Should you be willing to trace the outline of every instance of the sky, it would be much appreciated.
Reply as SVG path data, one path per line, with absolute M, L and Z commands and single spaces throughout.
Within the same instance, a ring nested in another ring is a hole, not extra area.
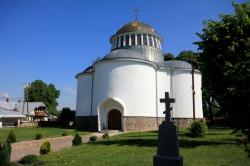
M 171 53 L 177 56 L 182 50 L 191 50 L 198 53 L 197 46 L 191 43 L 201 40 L 197 37 L 196 33 L 202 33 L 202 29 L 204 28 L 203 21 L 211 19 L 215 20 L 219 20 L 219 14 L 227 14 L 234 13 L 231 0 L 125 0 L 55 0 L 0 0 L 0 100 L 5 100 L 6 96 L 12 101 L 16 101 L 23 98 L 24 85 L 20 82 L 27 84 L 37 80 L 41 80 L 48 84 L 52 83 L 62 93 L 58 99 L 58 111 L 65 107 L 69 107 L 74 110 L 76 105 L 77 81 L 74 76 L 79 73 L 92 64 L 92 61 L 99 57 L 103 57 L 110 52 L 111 46 L 109 40 L 111 36 L 115 34 L 120 27 L 127 23 L 135 21 L 135 14 L 134 10 L 138 7 L 138 21 L 146 23 L 152 26 L 163 39 L 162 48 L 164 53 Z M 240 4 L 248 0 L 234 0 Z

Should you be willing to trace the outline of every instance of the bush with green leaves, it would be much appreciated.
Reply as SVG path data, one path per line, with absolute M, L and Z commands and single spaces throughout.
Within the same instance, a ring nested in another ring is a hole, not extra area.
M 67 136 L 67 133 L 62 133 L 62 136 Z
M 3 166 L 1 165 L 6 165 L 10 162 L 11 150 L 11 144 L 8 142 L 1 142 L 0 145 L 0 165 Z
M 36 135 L 35 139 L 38 140 L 40 140 L 42 138 L 42 134 L 40 133 L 36 134 Z
M 27 155 L 20 159 L 19 162 L 21 164 L 32 164 L 38 162 L 38 156 L 32 154 L 28 154 L 30 155 Z
M 77 133 L 76 133 L 72 142 L 72 146 L 77 146 L 82 145 L 82 137 Z
M 51 152 L 51 144 L 49 140 L 46 140 L 46 142 L 45 140 L 40 148 L 40 154 L 47 154 Z
M 208 129 L 207 125 L 200 120 L 196 120 L 198 121 L 193 121 L 191 124 L 189 131 L 190 131 L 190 136 L 193 137 L 201 137 L 205 136 Z
M 104 139 L 109 138 L 109 134 L 107 133 L 106 133 L 101 137 Z
M 7 142 L 11 143 L 15 143 L 16 141 L 16 135 L 15 135 L 13 130 L 11 130 L 11 133 L 10 131 L 9 135 L 7 139 Z
M 90 137 L 89 140 L 90 142 L 94 142 L 97 141 L 97 136 L 94 136 L 94 135 Z

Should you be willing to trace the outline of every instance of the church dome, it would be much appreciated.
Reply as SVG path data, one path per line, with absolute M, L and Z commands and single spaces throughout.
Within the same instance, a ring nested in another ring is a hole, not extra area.
M 105 61 L 115 59 L 127 58 L 128 59 L 135 59 L 146 60 L 147 62 L 147 58 L 141 53 L 137 51 L 128 49 L 117 49 L 119 50 L 114 50 L 108 53 L 102 60 L 103 61 Z
M 116 34 L 126 33 L 127 32 L 142 31 L 156 33 L 154 29 L 149 25 L 145 23 L 141 22 L 140 22 L 136 20 L 136 21 L 128 23 L 123 26 L 118 30 Z

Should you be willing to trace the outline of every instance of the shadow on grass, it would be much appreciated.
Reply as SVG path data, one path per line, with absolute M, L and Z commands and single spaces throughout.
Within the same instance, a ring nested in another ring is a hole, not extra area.
M 112 145 L 116 145 L 120 146 L 127 145 L 131 146 L 148 147 L 157 147 L 158 137 L 156 136 L 154 137 L 151 136 L 154 136 L 152 135 L 141 136 L 141 139 L 137 139 L 140 137 L 136 136 L 128 136 L 124 135 L 123 139 L 120 135 L 118 138 L 112 138 L 108 140 L 103 140 L 96 142 L 91 143 L 91 144 L 104 145 L 108 145 L 106 146 Z M 240 144 L 240 142 L 239 142 L 234 139 L 229 139 L 209 140 L 200 140 L 193 138 L 194 139 L 189 138 L 183 139 L 183 138 L 179 140 L 179 147 L 182 148 L 192 148 L 200 146 L 206 146 L 223 145 Z M 151 138 L 144 138 L 146 137 L 152 137 Z
M 123 146 L 126 145 L 134 146 L 145 147 L 156 147 L 157 145 L 157 140 L 155 139 L 122 139 L 118 140 L 105 140 L 91 143 L 91 144 L 102 145 L 108 145 L 106 146 L 113 145 Z
M 240 144 L 240 143 L 235 141 L 235 139 L 222 139 L 218 141 L 211 140 L 211 141 L 206 140 L 202 141 L 198 140 L 193 140 L 183 139 L 179 141 L 179 146 L 182 148 L 191 148 L 201 146 L 206 146 L 221 145 L 227 145 L 236 144 Z

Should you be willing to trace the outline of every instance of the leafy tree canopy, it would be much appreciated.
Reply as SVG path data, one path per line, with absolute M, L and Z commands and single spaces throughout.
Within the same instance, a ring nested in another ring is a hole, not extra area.
M 192 55 L 193 57 L 194 55 L 194 63 L 196 68 L 199 68 L 199 58 L 198 60 L 199 55 L 198 54 L 193 52 L 194 51 L 188 50 L 185 50 L 181 51 L 175 59 L 178 60 L 186 61 L 187 62 L 191 64 Z
M 230 120 L 232 126 L 239 128 L 249 128 L 248 120 L 250 116 L 249 112 L 250 110 L 250 103 L 248 102 L 250 94 L 250 67 L 250 6 L 248 1 L 240 5 L 235 2 L 232 2 L 236 14 L 220 15 L 220 21 L 213 20 L 205 21 L 204 24 L 205 28 L 202 29 L 203 34 L 197 33 L 201 40 L 200 42 L 194 42 L 199 46 L 199 50 L 203 50 L 200 56 L 200 69 L 203 74 L 203 78 L 207 83 L 210 88 L 210 92 L 216 99 L 224 112 L 226 117 Z
M 76 111 L 73 111 L 69 108 L 68 107 L 64 107 L 61 111 L 60 117 L 59 120 L 62 121 L 73 121 L 74 120 L 75 112 Z
M 165 53 L 167 54 L 163 54 L 164 58 L 164 61 L 173 60 L 175 59 L 174 55 L 170 53 Z
M 44 102 L 44 103 L 47 107 L 49 112 L 52 113 L 57 114 L 57 112 L 56 108 L 58 105 L 56 99 L 59 98 L 60 94 L 60 90 L 57 90 L 53 84 L 50 84 L 48 85 L 41 80 L 35 80 L 35 81 L 31 83 L 27 90 L 28 90 L 28 98 L 29 102 Z

